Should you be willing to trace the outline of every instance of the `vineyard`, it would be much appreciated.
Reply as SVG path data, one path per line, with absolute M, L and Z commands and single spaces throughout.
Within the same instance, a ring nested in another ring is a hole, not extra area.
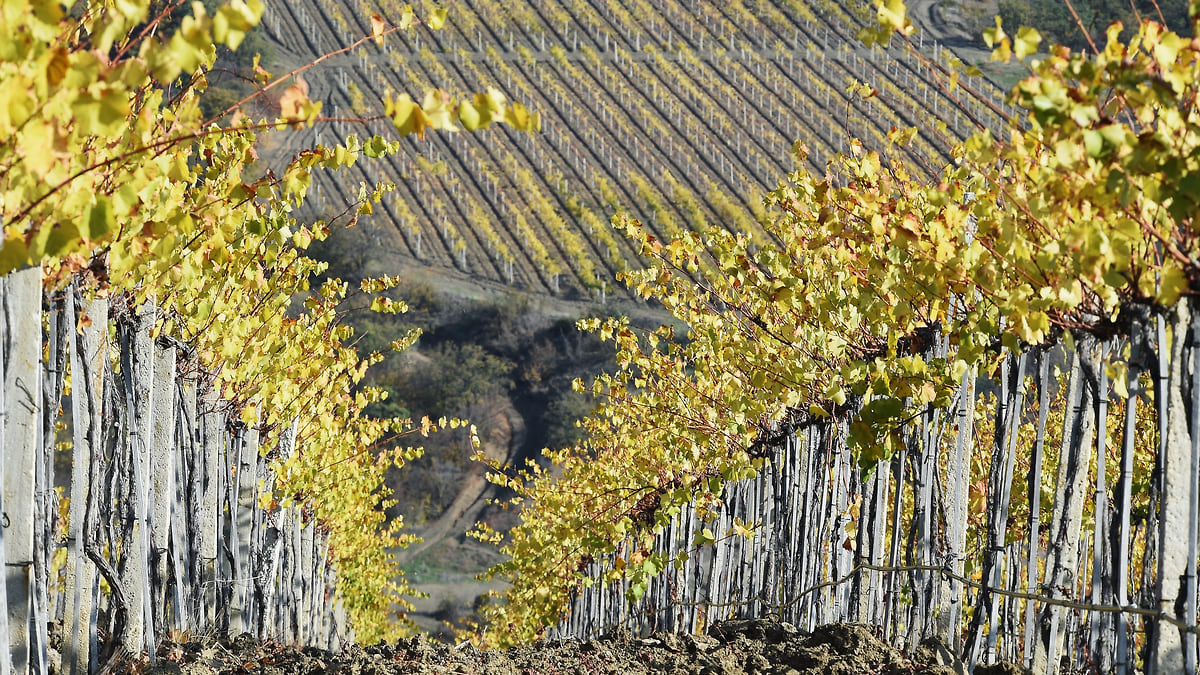
M 493 465 L 492 480 L 514 492 L 523 522 L 503 533 L 481 522 L 472 535 L 500 545 L 509 558 L 486 576 L 510 582 L 502 604 L 484 609 L 491 644 L 519 643 L 533 638 L 602 635 L 615 629 L 696 631 L 730 618 L 771 616 L 809 630 L 830 622 L 853 621 L 874 625 L 885 639 L 911 648 L 938 637 L 972 669 L 1001 659 L 1022 661 L 1035 672 L 1196 672 L 1200 498 L 1200 373 L 1197 356 L 1198 232 L 1200 44 L 1145 19 L 1125 43 L 1118 22 L 1086 53 L 1053 46 L 1011 93 L 1025 114 L 1012 116 L 1003 133 L 979 132 L 957 147 L 954 162 L 931 181 L 895 146 L 880 153 L 854 146 L 823 173 L 796 171 L 765 199 L 783 214 L 765 226 L 770 239 L 718 230 L 666 240 L 636 225 L 625 230 L 645 254 L 648 267 L 626 275 L 631 288 L 662 305 L 681 324 L 646 330 L 621 317 L 584 319 L 578 325 L 615 344 L 621 369 L 576 386 L 601 400 L 581 444 L 545 452 L 550 467 Z M 1001 62 L 1038 54 L 1041 34 L 1024 26 L 1010 36 L 1000 24 L 986 34 Z M 866 37 L 913 42 L 904 6 L 899 2 Z M 1190 3 L 1193 28 L 1200 26 L 1200 3 Z
M 334 176 L 314 174 L 312 216 L 332 219 L 351 210 L 362 183 L 395 182 L 371 216 L 378 257 L 402 257 L 524 289 L 599 300 L 614 291 L 615 274 L 641 265 L 636 251 L 606 225 L 616 213 L 636 217 L 661 240 L 720 227 L 765 239 L 762 196 L 798 165 L 821 172 L 834 154 L 848 150 L 851 137 L 880 150 L 893 128 L 918 128 L 904 158 L 933 175 L 946 163 L 953 142 L 981 126 L 996 128 L 1009 111 L 999 90 L 984 78 L 963 75 L 951 91 L 944 64 L 953 57 L 942 45 L 917 37 L 918 52 L 864 47 L 855 37 L 863 22 L 837 3 L 689 2 L 648 3 L 643 0 L 557 0 L 553 2 L 464 3 L 451 6 L 439 31 L 425 25 L 325 62 L 308 83 L 332 124 L 290 137 L 278 154 L 348 135 L 396 135 L 379 102 L 386 96 L 437 88 L 453 93 L 498 90 L 540 115 L 541 134 L 522 134 L 499 128 L 471 134 L 435 134 L 403 140 L 397 154 Z M 304 63 L 370 34 L 373 11 L 391 24 L 402 21 L 404 3 L 319 1 L 270 4 L 262 22 L 285 63 Z M 807 146 L 807 157 L 800 165 L 792 147 L 797 140 Z M 870 86 L 874 96 L 848 86 L 856 80 Z
M 650 329 L 627 316 L 587 317 L 577 327 L 615 346 L 617 368 L 573 385 L 601 402 L 580 424 L 587 437 L 517 468 L 477 451 L 521 521 L 503 533 L 482 519 L 469 534 L 507 556 L 482 576 L 507 584 L 465 624 L 477 645 L 509 645 L 623 627 L 739 630 L 719 619 L 766 612 L 804 625 L 854 618 L 911 647 L 936 636 L 973 666 L 1007 655 L 1051 673 L 1064 657 L 1078 668 L 1197 672 L 1200 514 L 1200 45 L 1146 19 L 1124 43 L 1119 23 L 1087 54 L 1054 47 L 1011 92 L 1012 112 L 989 100 L 990 87 L 915 35 L 901 0 L 880 5 L 874 26 L 839 13 L 738 5 L 649 8 L 641 4 L 465 10 L 450 24 L 437 8 L 390 16 L 290 5 L 271 9 L 266 28 L 284 45 L 306 45 L 280 78 L 255 67 L 256 89 L 214 116 L 201 110 L 220 46 L 236 49 L 267 11 L 259 0 L 193 6 L 175 29 L 146 2 L 91 0 L 76 17 L 51 0 L 0 6 L 0 87 L 0 221 L 0 407 L 6 588 L 0 595 L 0 672 L 90 671 L 100 660 L 174 658 L 186 633 L 236 633 L 324 647 L 403 634 L 413 591 L 391 551 L 417 541 L 395 518 L 383 475 L 421 456 L 428 434 L 455 429 L 478 451 L 478 430 L 461 419 L 368 415 L 390 393 L 363 380 L 383 352 L 359 353 L 349 312 L 404 313 L 394 274 L 345 283 L 306 251 L 332 232 L 293 214 L 398 215 L 395 235 L 410 258 L 564 296 L 607 295 L 612 276 L 677 319 Z M 1038 55 L 1040 34 L 996 25 L 986 36 L 1000 62 Z M 390 127 L 364 141 L 350 133 L 375 122 L 365 91 L 382 94 Z M 295 151 L 285 166 L 259 165 L 260 131 L 282 131 L 263 152 Z M 869 44 L 905 43 L 906 53 L 845 47 L 853 33 Z M 273 100 L 278 116 L 247 121 L 254 99 Z M 340 70 L 309 85 L 294 78 L 323 63 Z M 379 348 L 402 352 L 420 337 L 414 328 Z M 805 163 L 772 189 L 786 157 Z M 70 465 L 70 482 L 55 480 L 57 458 Z M 395 84 L 426 90 L 419 106 L 405 93 Z M 1200 0 L 1190 2 L 1193 30 L 1200 29 Z M 455 103 L 444 90 L 480 92 Z
M 5 672 L 56 672 L 86 674 L 128 655 L 154 654 L 160 641 L 185 632 L 222 631 L 333 649 L 353 639 L 330 558 L 328 533 L 307 508 L 260 504 L 263 487 L 277 484 L 271 460 L 298 454 L 296 425 L 271 432 L 241 423 L 198 366 L 197 354 L 175 340 L 151 335 L 160 311 L 150 303 L 134 309 L 119 299 L 86 298 L 75 288 L 45 289 L 39 267 L 0 277 L 3 391 L 2 410 L 4 532 L 0 540 L 8 570 L 6 592 L 0 594 L 0 641 L 12 647 L 3 654 Z M 57 440 L 70 449 L 69 485 L 62 505 L 56 487 Z M 61 633 L 53 641 L 46 629 Z
M 1183 538 L 1157 533 L 1172 506 L 1146 503 L 1188 498 L 1178 492 L 1149 497 L 1139 489 L 1154 463 L 1186 462 L 1195 474 L 1200 456 L 1167 458 L 1166 450 L 1134 447 L 1157 433 L 1168 436 L 1165 389 L 1200 372 L 1180 373 L 1183 363 L 1200 364 L 1176 339 L 1174 355 L 1165 352 L 1166 318 L 1151 325 L 1141 316 L 1118 339 L 1101 344 L 1089 336 L 1068 352 L 1059 343 L 1007 358 L 986 396 L 965 376 L 949 410 L 926 409 L 902 431 L 907 444 L 885 464 L 866 470 L 855 461 L 848 420 L 829 422 L 799 415 L 782 424 L 761 452 L 762 468 L 754 477 L 728 484 L 715 505 L 686 506 L 655 531 L 653 544 L 640 551 L 626 545 L 613 556 L 588 562 L 587 574 L 601 579 L 616 559 L 635 560 L 653 550 L 680 562 L 651 578 L 627 600 L 638 582 L 625 579 L 581 588 L 572 598 L 570 616 L 549 632 L 550 637 L 590 639 L 624 626 L 639 634 L 652 631 L 698 633 L 715 622 L 769 616 L 807 630 L 850 621 L 874 626 L 893 647 L 915 649 L 928 639 L 941 640 L 973 668 L 1005 659 L 1040 672 L 1129 672 L 1150 640 L 1174 644 L 1174 651 L 1154 643 L 1167 662 L 1183 657 L 1176 627 L 1193 646 L 1197 596 L 1190 586 L 1155 583 L 1154 570 L 1175 570 L 1197 551 L 1179 556 Z M 1121 402 L 1101 364 L 1123 345 L 1132 346 L 1130 397 Z M 1171 328 L 1193 350 L 1200 341 L 1193 313 Z M 1153 370 L 1143 378 L 1158 409 L 1138 398 L 1138 369 Z M 944 358 L 946 343 L 937 339 L 928 358 Z M 1193 585 L 1194 569 L 1179 569 Z M 1183 612 L 1156 612 L 1157 607 L 1183 608 Z

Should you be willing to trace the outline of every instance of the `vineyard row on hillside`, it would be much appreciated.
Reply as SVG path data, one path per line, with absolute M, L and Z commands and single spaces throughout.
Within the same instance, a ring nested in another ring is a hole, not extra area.
M 598 298 L 613 288 L 615 274 L 638 264 L 637 255 L 606 226 L 613 215 L 627 212 L 663 239 L 714 226 L 762 235 L 761 195 L 796 166 L 795 141 L 809 149 L 804 167 L 821 173 L 835 152 L 850 152 L 852 137 L 875 149 L 885 147 L 891 129 L 916 127 L 920 132 L 902 152 L 933 173 L 945 162 L 950 143 L 980 125 L 994 126 L 1011 111 L 990 81 L 967 76 L 956 91 L 949 91 L 940 64 L 951 56 L 943 46 L 917 38 L 923 59 L 896 47 L 867 49 L 852 38 L 859 26 L 851 16 L 797 4 L 670 2 L 653 6 L 643 0 L 563 0 L 547 3 L 472 4 L 455 8 L 439 32 L 423 27 L 383 44 L 336 58 L 309 83 L 338 134 L 395 135 L 379 116 L 384 95 L 437 87 L 456 94 L 497 89 L 541 114 L 542 134 L 531 136 L 498 129 L 470 135 L 443 134 L 405 140 L 398 155 L 333 177 L 317 175 L 313 216 L 331 218 L 352 209 L 361 183 L 391 182 L 397 186 L 374 211 L 373 236 L 381 257 L 399 256 L 532 290 Z M 291 61 L 302 62 L 368 34 L 372 11 L 397 22 L 402 12 L 399 3 L 347 3 L 325 0 L 309 5 L 272 5 L 263 19 L 267 32 Z M 322 139 L 320 127 L 276 151 L 285 154 Z M 877 94 L 868 98 L 847 88 L 854 80 L 869 84 Z

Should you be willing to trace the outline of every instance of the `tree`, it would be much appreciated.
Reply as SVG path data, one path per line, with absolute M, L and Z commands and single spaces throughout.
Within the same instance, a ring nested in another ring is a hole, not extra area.
M 1136 25 L 1144 18 L 1158 19 L 1166 26 L 1185 35 L 1190 34 L 1190 24 L 1186 12 L 1186 3 L 1181 1 L 1156 3 L 1150 2 L 1118 2 L 1114 0 L 1088 0 L 1071 3 L 1041 0 L 1000 0 L 999 15 L 1006 24 L 1036 26 L 1048 43 L 1065 45 L 1075 50 L 1088 50 L 1093 42 L 1098 43 L 1104 41 L 1106 28 L 1114 21 L 1121 21 L 1126 28 L 1124 36 L 1127 40 Z

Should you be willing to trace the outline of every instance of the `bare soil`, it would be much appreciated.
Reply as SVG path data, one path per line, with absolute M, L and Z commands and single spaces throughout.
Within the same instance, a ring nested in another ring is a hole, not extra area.
M 192 675 L 260 673 L 274 675 L 349 673 L 357 675 L 427 674 L 538 675 L 607 673 L 629 675 L 656 673 L 698 675 L 735 675 L 760 673 L 774 675 L 848 675 L 852 673 L 951 675 L 967 672 L 940 642 L 925 643 L 908 656 L 880 640 L 873 627 L 854 624 L 833 624 L 805 633 L 788 624 L 753 619 L 716 624 L 704 635 L 659 634 L 640 639 L 621 632 L 597 640 L 546 642 L 507 651 L 480 651 L 467 644 L 456 647 L 434 643 L 424 636 L 369 647 L 351 646 L 339 654 L 256 642 L 247 635 L 233 640 L 203 639 L 186 643 L 163 643 L 157 665 L 129 664 L 116 672 Z M 1008 663 L 976 669 L 977 673 L 1020 673 L 1025 671 Z

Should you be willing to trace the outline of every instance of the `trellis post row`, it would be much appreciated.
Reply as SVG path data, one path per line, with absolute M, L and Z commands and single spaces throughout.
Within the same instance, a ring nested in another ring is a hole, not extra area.
M 260 430 L 241 423 L 219 399 L 185 345 L 152 335 L 157 311 L 151 303 L 134 309 L 102 298 L 86 299 L 76 290 L 43 288 L 40 268 L 29 268 L 0 279 L 0 446 L 3 452 L 0 545 L 5 561 L 5 585 L 0 604 L 0 675 L 57 672 L 86 675 L 118 655 L 153 655 L 160 640 L 204 633 L 242 634 L 333 649 L 352 638 L 336 589 L 336 573 L 327 563 L 328 543 L 320 525 L 299 507 L 260 509 L 258 486 L 271 484 L 267 458 L 260 455 Z M 278 430 L 275 454 L 295 452 L 295 427 Z
M 1071 334 L 1073 338 L 1008 354 L 993 378 L 967 372 L 949 409 L 928 408 L 904 426 L 904 448 L 869 470 L 855 462 L 849 438 L 850 417 L 834 420 L 799 419 L 781 429 L 756 478 L 727 484 L 713 522 L 703 522 L 686 507 L 656 534 L 655 549 L 687 560 L 651 580 L 640 600 L 627 599 L 628 581 L 580 587 L 564 620 L 548 632 L 551 637 L 592 637 L 620 627 L 643 633 L 652 630 L 701 630 L 724 619 L 773 616 L 806 629 L 835 621 L 876 624 L 894 645 L 911 648 L 932 637 L 943 641 L 972 667 L 1005 658 L 1039 672 L 1197 673 L 1197 565 L 1200 516 L 1200 302 L 1187 297 L 1168 311 L 1134 306 L 1123 312 L 1115 335 Z M 1113 365 L 1127 367 L 1128 398 L 1115 395 L 1110 376 Z M 985 405 L 995 430 L 977 434 L 976 410 Z M 717 543 L 696 547 L 693 538 L 702 526 L 716 532 Z M 730 536 L 736 519 L 754 529 L 754 537 Z M 937 339 L 927 357 L 947 357 L 949 344 Z M 588 566 L 594 576 L 604 571 L 599 559 Z M 1062 433 L 1048 438 L 1050 418 Z M 1014 494 L 1024 505 L 1020 514 L 1013 511 Z

